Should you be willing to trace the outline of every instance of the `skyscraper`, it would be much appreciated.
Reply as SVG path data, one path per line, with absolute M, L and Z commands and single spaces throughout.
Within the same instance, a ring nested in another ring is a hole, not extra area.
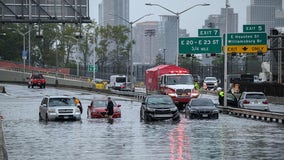
M 129 26 L 129 23 L 126 21 L 129 21 L 129 0 L 102 0 L 102 2 L 99 6 L 99 24 L 103 26 L 106 26 L 107 24 L 112 25 L 122 25 Z

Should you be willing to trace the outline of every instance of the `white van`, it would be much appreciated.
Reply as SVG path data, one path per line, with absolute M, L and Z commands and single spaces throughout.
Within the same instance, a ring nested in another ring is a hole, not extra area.
M 127 76 L 123 75 L 112 75 L 111 77 L 110 75 L 110 79 L 109 88 L 111 88 L 117 90 L 121 90 L 121 87 L 127 83 Z

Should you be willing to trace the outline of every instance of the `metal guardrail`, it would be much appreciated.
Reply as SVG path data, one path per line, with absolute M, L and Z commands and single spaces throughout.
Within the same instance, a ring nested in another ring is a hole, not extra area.
M 273 122 L 280 123 L 284 124 L 284 115 L 283 113 L 269 112 L 263 111 L 251 110 L 238 108 L 228 107 L 219 107 L 220 111 L 223 113 L 239 117 L 248 118 L 256 120 L 266 121 L 269 122 Z

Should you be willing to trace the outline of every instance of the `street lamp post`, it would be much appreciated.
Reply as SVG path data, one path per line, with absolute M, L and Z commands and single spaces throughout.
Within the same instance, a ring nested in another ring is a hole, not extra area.
M 225 41 L 224 50 L 225 48 L 224 55 L 224 107 L 227 107 L 227 60 L 228 62 L 227 57 L 227 41 L 228 25 L 228 9 L 230 6 L 228 0 L 226 0 L 226 8 L 225 23 Z
M 211 5 L 206 3 L 201 4 L 197 4 L 190 7 L 180 12 L 175 12 L 165 7 L 158 4 L 146 3 L 145 4 L 145 5 L 152 6 L 157 6 L 166 10 L 175 15 L 176 15 L 177 19 L 176 28 L 177 37 L 176 42 L 177 40 L 176 45 L 177 45 L 176 48 L 176 57 L 175 62 L 176 60 L 176 66 L 178 66 L 178 62 L 179 48 L 179 15 L 195 7 L 200 6 L 206 6 Z
M 133 21 L 130 21 L 118 15 L 113 15 L 116 16 L 128 23 L 130 26 L 130 39 L 132 43 L 133 40 L 133 36 L 132 32 L 133 28 L 133 24 L 134 24 L 140 20 L 147 16 L 154 15 L 152 14 L 147 14 Z M 134 68 L 133 70 L 133 48 L 132 46 L 130 51 L 131 63 L 131 69 L 130 67 L 131 75 L 131 83 L 133 86 L 134 81 L 132 80 L 134 79 L 133 72 Z
M 6 28 L 8 29 L 16 31 L 16 32 L 22 36 L 23 36 L 23 52 L 26 52 L 25 43 L 25 38 L 26 34 L 30 33 L 32 31 L 30 30 L 24 33 L 17 29 L 13 28 Z M 24 74 L 25 72 L 26 64 L 25 66 L 26 57 L 25 56 L 27 55 L 23 55 L 22 59 L 23 57 L 24 69 Z M 29 40 L 29 48 L 30 46 L 30 38 Z M 30 52 L 30 49 L 29 50 Z M 30 60 L 30 57 L 29 58 Z

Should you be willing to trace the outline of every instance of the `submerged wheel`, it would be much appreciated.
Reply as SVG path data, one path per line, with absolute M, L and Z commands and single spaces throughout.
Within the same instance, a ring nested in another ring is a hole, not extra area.
M 42 119 L 41 115 L 39 111 L 39 120 L 43 120 L 43 117 Z

